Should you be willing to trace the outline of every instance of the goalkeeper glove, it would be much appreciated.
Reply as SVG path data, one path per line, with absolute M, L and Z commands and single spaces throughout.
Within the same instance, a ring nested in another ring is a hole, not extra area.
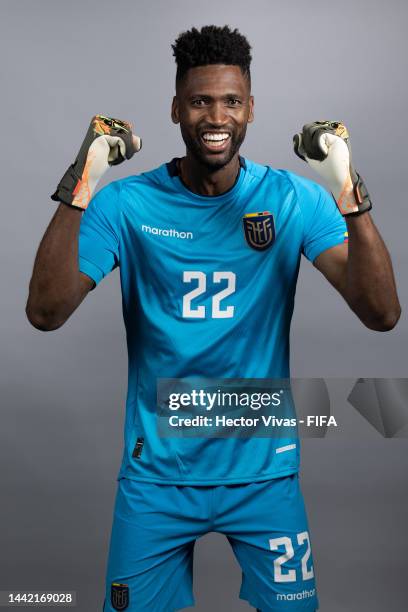
M 77 208 L 84 210 L 86 209 L 98 182 L 106 170 L 111 165 L 116 165 L 133 156 L 141 147 L 141 139 L 132 134 L 132 125 L 127 122 L 97 114 L 92 119 L 87 132 L 76 159 L 64 175 L 51 199 L 55 201 L 59 201 Z
M 318 172 L 326 181 L 340 211 L 343 216 L 358 215 L 370 210 L 372 206 L 368 192 L 362 177 L 356 172 L 351 163 L 351 152 L 348 130 L 341 122 L 329 121 L 317 121 L 303 126 L 302 132 L 293 135 L 294 150 L 296 154 Z

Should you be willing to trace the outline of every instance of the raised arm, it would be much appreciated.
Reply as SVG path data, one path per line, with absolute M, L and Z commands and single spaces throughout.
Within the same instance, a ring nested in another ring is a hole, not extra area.
M 97 114 L 92 120 L 83 143 L 74 164 L 69 167 L 51 199 L 61 202 L 41 241 L 35 260 L 26 308 L 27 317 L 33 326 L 46 332 L 60 328 L 82 301 L 95 284 L 91 278 L 79 270 L 78 244 L 82 212 L 87 208 L 97 183 L 110 165 L 121 163 L 124 159 L 128 159 L 142 147 L 140 138 L 132 134 L 131 124 Z
M 390 255 L 369 213 L 363 215 L 349 218 L 347 224 L 349 239 L 348 243 L 336 246 L 321 253 L 314 261 L 315 266 L 342 295 L 350 307 L 364 324 L 368 328 L 377 331 L 388 331 L 394 328 L 400 316 L 401 310 L 398 298 Z
M 389 331 L 397 324 L 401 312 L 390 255 L 370 215 L 371 200 L 363 180 L 352 166 L 348 131 L 341 122 L 318 121 L 304 126 L 302 132 L 294 136 L 294 145 L 295 153 L 310 165 L 325 179 L 340 212 L 346 221 L 348 233 L 348 243 L 335 246 L 324 251 L 316 257 L 313 263 L 342 295 L 350 307 L 368 328 L 378 331 Z
M 35 260 L 34 267 L 29 287 L 29 294 L 26 307 L 26 312 L 28 319 L 33 326 L 42 331 L 50 331 L 59 328 L 79 305 L 94 285 L 94 280 L 79 271 L 78 264 L 78 239 L 80 223 L 82 214 L 81 210 L 61 203 L 54 215 L 41 241 Z

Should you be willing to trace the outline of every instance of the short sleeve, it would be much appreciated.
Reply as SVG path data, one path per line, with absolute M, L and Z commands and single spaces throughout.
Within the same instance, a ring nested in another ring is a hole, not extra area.
M 79 270 L 93 279 L 96 285 L 110 272 L 119 265 L 119 204 L 120 186 L 118 181 L 108 185 L 99 191 L 91 200 L 81 219 L 79 238 Z
M 304 230 L 302 246 L 302 252 L 312 263 L 318 255 L 327 249 L 347 241 L 347 227 L 343 217 L 339 211 L 332 195 L 327 192 L 322 186 L 315 182 L 304 179 L 297 188 L 298 201 L 303 218 Z

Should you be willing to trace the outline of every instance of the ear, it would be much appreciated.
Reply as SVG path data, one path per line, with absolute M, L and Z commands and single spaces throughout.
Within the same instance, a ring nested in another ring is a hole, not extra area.
M 173 123 L 178 124 L 179 122 L 179 110 L 177 96 L 174 96 L 172 101 L 171 112 L 171 118 L 173 122 Z
M 254 121 L 254 97 L 251 95 L 249 99 L 249 112 L 248 123 L 250 123 Z

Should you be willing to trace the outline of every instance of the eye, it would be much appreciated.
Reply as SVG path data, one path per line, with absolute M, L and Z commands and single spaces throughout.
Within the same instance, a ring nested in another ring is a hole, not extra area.
M 205 104 L 205 100 L 202 98 L 197 98 L 199 99 L 195 99 L 191 102 L 193 106 L 204 106 Z
M 241 105 L 241 101 L 239 99 L 233 98 L 229 98 L 228 101 L 228 105 L 233 106 L 237 106 Z

